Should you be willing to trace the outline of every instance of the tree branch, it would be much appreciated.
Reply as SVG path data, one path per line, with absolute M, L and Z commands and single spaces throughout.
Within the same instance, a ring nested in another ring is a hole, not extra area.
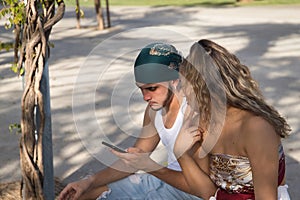
M 51 29 L 53 25 L 54 25 L 63 17 L 65 9 L 65 5 L 63 1 L 61 2 L 60 2 L 58 6 L 57 12 L 50 20 L 45 23 L 43 28 L 44 30 L 44 32 L 46 32 L 50 29 Z M 32 40 L 31 40 L 29 45 L 32 47 L 34 47 L 38 42 L 40 38 L 40 36 L 38 32 L 35 32 L 33 36 L 32 35 Z

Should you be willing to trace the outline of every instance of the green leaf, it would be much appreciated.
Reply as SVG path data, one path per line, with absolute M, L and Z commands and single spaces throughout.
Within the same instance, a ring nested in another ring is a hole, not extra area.
M 20 134 L 22 132 L 21 129 L 21 125 L 17 123 L 12 123 L 14 124 L 10 124 L 8 128 L 9 128 L 9 132 L 12 133 L 13 131 L 14 129 L 16 134 Z
M 23 76 L 25 71 L 23 67 L 20 69 L 19 75 L 22 76 Z
M 13 63 L 10 69 L 15 73 L 18 73 L 18 69 L 17 64 L 14 63 L 14 65 Z
M 54 48 L 55 47 L 54 43 L 50 42 L 48 42 L 49 47 Z

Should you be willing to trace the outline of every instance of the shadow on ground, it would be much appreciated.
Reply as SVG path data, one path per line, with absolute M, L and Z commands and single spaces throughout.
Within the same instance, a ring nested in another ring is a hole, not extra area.
M 97 31 L 92 27 L 97 27 L 93 9 L 85 9 L 85 18 L 81 21 L 83 28 L 79 30 L 75 29 L 75 12 L 71 9 L 66 10 L 65 18 L 54 27 L 50 40 L 56 46 L 51 51 L 50 63 L 52 106 L 54 160 L 55 164 L 55 173 L 64 179 L 64 184 L 84 177 L 106 166 L 88 153 L 78 135 L 72 116 L 72 94 L 74 82 L 79 68 L 94 47 L 108 38 L 123 31 L 135 28 L 158 26 L 171 26 L 182 27 L 184 33 L 186 27 L 193 30 L 189 32 L 195 41 L 205 37 L 218 42 L 229 49 L 234 49 L 235 53 L 249 66 L 255 78 L 259 81 L 263 92 L 267 98 L 288 120 L 294 130 L 290 138 L 284 141 L 287 158 L 287 182 L 290 188 L 291 200 L 299 197 L 298 185 L 300 174 L 300 165 L 297 157 L 300 153 L 300 146 L 299 139 L 300 131 L 298 115 L 300 111 L 300 83 L 299 79 L 300 73 L 299 68 L 300 42 L 299 37 L 300 33 L 299 24 L 279 21 L 272 22 L 271 15 L 269 22 L 264 21 L 250 24 L 247 17 L 244 22 L 235 24 L 225 20 L 229 17 L 224 15 L 224 23 L 214 22 L 213 17 L 207 12 L 203 12 L 202 8 L 185 8 L 179 9 L 172 7 L 160 7 L 147 9 L 140 11 L 133 7 L 125 7 L 111 10 L 112 28 L 104 31 Z M 7 133 L 8 124 L 19 121 L 20 115 L 18 110 L 22 91 L 21 80 L 14 77 L 14 74 L 9 71 L 7 63 L 12 62 L 12 52 L 1 52 L 0 53 L 0 80 L 1 84 L 0 91 L 0 110 L 1 115 L 0 126 L 0 144 L 1 152 L 10 152 L 10 157 L 1 154 L 0 169 L 11 169 L 7 172 L 1 172 L 1 180 L 10 181 L 19 179 L 18 148 L 18 136 Z M 108 84 L 98 95 L 105 98 L 95 102 L 97 110 L 101 111 L 111 106 L 110 98 L 113 86 Z M 107 127 L 117 127 L 111 130 L 111 139 L 117 142 L 121 131 L 117 126 L 114 120 L 109 119 L 106 124 Z M 124 147 L 134 142 L 130 139 L 118 143 Z M 185 38 L 178 38 L 177 42 L 182 44 L 191 42 Z M 3 86 L 14 88 L 13 92 L 5 90 Z M 87 116 L 82 119 L 88 124 L 90 120 Z M 8 34 L 1 33 L 1 37 L 9 38 Z M 83 159 L 77 158 L 78 155 L 82 155 Z M 204 14 L 210 15 L 202 18 Z M 224 8 L 220 13 L 228 9 Z M 71 173 L 64 173 L 71 170 Z M 81 109 L 85 108 L 84 104 Z

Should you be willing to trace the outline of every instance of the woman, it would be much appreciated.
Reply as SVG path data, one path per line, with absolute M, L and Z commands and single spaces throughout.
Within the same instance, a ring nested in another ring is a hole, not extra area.
M 268 105 L 260 91 L 256 82 L 251 76 L 248 68 L 240 62 L 238 58 L 219 45 L 209 40 L 200 40 L 191 47 L 189 55 L 180 68 L 182 85 L 189 105 L 200 116 L 196 127 L 191 125 L 195 114 L 191 111 L 186 117 L 186 121 L 178 136 L 174 149 L 176 155 L 183 170 L 184 175 L 193 193 L 199 196 L 203 194 L 204 185 L 208 185 L 202 179 L 207 174 L 198 165 L 198 160 L 205 156 L 209 158 L 209 176 L 218 189 L 214 197 L 218 200 L 227 199 L 257 199 L 267 200 L 282 199 L 289 199 L 285 183 L 285 160 L 281 140 L 289 134 L 290 128 L 286 121 L 272 106 Z M 198 159 L 192 158 L 191 152 L 197 146 Z

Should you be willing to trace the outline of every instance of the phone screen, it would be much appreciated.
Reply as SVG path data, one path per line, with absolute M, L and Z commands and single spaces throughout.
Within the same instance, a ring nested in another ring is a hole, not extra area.
M 108 143 L 104 141 L 102 141 L 102 144 L 107 146 L 115 150 L 116 151 L 123 153 L 127 153 L 127 151 L 125 151 L 125 150 L 118 147 L 112 144 Z

